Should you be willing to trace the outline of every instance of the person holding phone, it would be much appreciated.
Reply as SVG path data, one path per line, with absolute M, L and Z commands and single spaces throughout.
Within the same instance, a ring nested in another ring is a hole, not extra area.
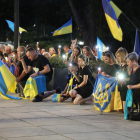
M 19 97 L 24 97 L 23 90 L 23 89 L 25 86 L 26 82 L 30 75 L 26 73 L 25 72 L 22 65 L 21 61 L 20 61 L 18 61 L 17 66 L 15 70 L 14 76 L 15 75 L 17 77 L 16 82 L 19 83 L 19 84 L 17 84 L 17 92 Z M 18 58 L 20 60 L 21 56 L 23 58 L 25 63 L 26 63 L 27 67 L 29 65 L 30 61 L 26 55 L 26 50 L 24 46 L 21 46 L 17 48 L 17 52 Z M 22 85 L 22 89 L 21 87 Z M 20 84 L 20 87 L 19 85 Z

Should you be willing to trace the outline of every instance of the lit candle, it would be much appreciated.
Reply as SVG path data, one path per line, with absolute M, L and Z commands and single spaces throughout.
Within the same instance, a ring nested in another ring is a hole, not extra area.
M 98 74 L 102 73 L 101 72 L 101 67 L 98 67 Z

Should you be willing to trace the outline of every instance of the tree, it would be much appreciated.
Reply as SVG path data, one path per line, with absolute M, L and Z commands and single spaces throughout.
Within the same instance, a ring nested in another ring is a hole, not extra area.
M 83 15 L 81 15 L 79 11 L 81 10 L 79 9 L 78 9 L 75 1 L 73 0 L 68 0 L 70 6 L 73 13 L 74 18 L 77 25 L 79 29 L 82 34 L 84 41 L 84 45 L 90 46 L 92 49 L 96 44 L 97 37 L 96 32 L 96 28 L 93 22 L 92 17 L 93 13 L 92 15 L 92 10 L 91 6 L 92 4 L 92 0 L 80 0 L 80 3 Z

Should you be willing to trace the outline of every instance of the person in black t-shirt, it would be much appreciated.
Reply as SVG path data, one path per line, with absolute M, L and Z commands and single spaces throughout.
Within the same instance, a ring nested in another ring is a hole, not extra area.
M 62 102 L 69 98 L 70 97 L 69 92 L 71 90 L 76 86 L 77 82 L 77 81 L 74 75 L 72 74 L 74 72 L 77 76 L 78 74 L 77 70 L 78 72 L 78 64 L 74 62 L 70 64 L 72 64 L 72 66 L 69 66 L 69 71 L 72 73 L 69 74 L 68 75 L 67 80 L 67 84 L 64 90 L 61 94 L 60 102 Z M 72 101 L 74 99 L 73 97 Z
M 131 53 L 129 53 L 126 57 L 126 61 L 129 68 L 132 68 L 132 71 L 130 75 L 130 79 L 127 83 L 127 87 L 128 89 L 132 89 L 133 93 L 133 101 L 137 108 L 139 103 L 140 106 L 140 65 L 139 67 L 138 62 L 139 56 L 134 52 Z
M 28 73 L 29 73 L 33 68 L 34 72 L 31 76 L 30 74 L 31 77 L 35 77 L 39 75 L 43 75 L 41 74 L 45 75 L 46 79 L 46 83 L 49 83 L 50 82 L 52 78 L 53 70 L 50 63 L 47 58 L 42 55 L 41 55 L 35 52 L 37 51 L 33 50 L 35 49 L 31 47 L 27 50 L 26 56 L 27 54 L 28 59 L 32 60 L 31 61 L 29 65 L 27 66 L 24 60 L 24 59 L 21 58 L 20 62 L 21 61 L 25 72 Z M 34 100 L 33 98 L 33 102 L 37 100 L 36 99 Z M 39 101 L 43 101 L 41 99 L 41 97 Z M 44 93 L 41 94 L 44 95 Z
M 24 96 L 23 91 L 25 85 L 28 78 L 29 78 L 29 74 L 26 74 L 24 70 L 23 71 L 23 67 L 21 61 L 18 61 L 17 66 L 15 70 L 15 74 L 13 74 L 17 77 L 16 82 L 18 83 L 17 86 L 17 93 L 19 93 L 19 96 L 22 97 Z M 22 46 L 21 46 L 17 48 L 17 52 L 19 59 L 22 53 L 22 56 L 27 66 L 29 65 L 30 61 L 27 57 L 26 55 L 26 51 L 24 47 Z
M 91 71 L 87 65 L 86 66 L 87 61 L 87 57 L 84 55 L 80 55 L 78 58 L 78 64 L 80 68 L 79 67 L 78 73 L 78 77 L 75 73 L 74 71 L 73 74 L 78 82 L 78 83 L 74 89 L 73 87 L 73 91 L 72 89 L 69 93 L 71 97 L 76 97 L 73 103 L 76 105 L 77 104 L 81 104 L 79 103 L 83 101 L 81 100 L 88 98 L 88 100 L 92 100 L 94 98 L 91 96 L 93 91 L 92 77 L 93 79 Z
M 105 62 L 105 63 L 109 64 L 108 65 L 106 70 L 102 72 L 102 75 L 108 77 L 116 77 L 116 73 L 118 72 L 119 68 L 119 66 L 116 62 L 116 60 L 112 52 L 110 51 L 105 51 L 107 52 L 103 52 L 102 55 Z

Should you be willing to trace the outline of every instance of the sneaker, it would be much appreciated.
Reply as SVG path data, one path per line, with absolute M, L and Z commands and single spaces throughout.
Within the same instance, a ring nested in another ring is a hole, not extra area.
M 61 91 L 59 87 L 55 89 L 56 91 L 56 93 L 61 93 Z
M 36 95 L 32 101 L 33 102 L 41 102 L 42 101 L 42 97 L 38 95 L 37 96 Z

